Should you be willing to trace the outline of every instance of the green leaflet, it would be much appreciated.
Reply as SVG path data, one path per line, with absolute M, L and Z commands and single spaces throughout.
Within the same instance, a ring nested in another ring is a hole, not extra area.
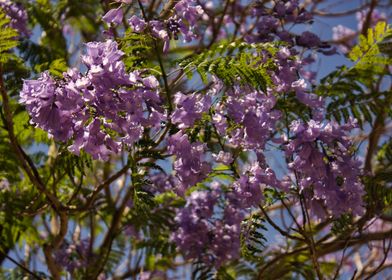
M 271 43 L 259 44 L 250 44 L 243 42 L 224 42 L 209 49 L 199 54 L 194 54 L 179 61 L 179 65 L 185 72 L 189 79 L 192 79 L 194 72 L 197 72 L 204 83 L 208 83 L 208 79 L 209 75 L 214 75 L 223 81 L 226 85 L 230 86 L 236 84 L 249 85 L 256 89 L 265 90 L 271 83 L 267 71 L 270 67 L 270 60 L 264 61 L 265 56 L 261 55 L 261 51 L 266 51 L 273 56 L 277 50 L 276 45 Z
M 260 261 L 261 259 L 259 255 L 262 253 L 262 249 L 265 247 L 265 243 L 267 240 L 262 231 L 266 231 L 267 229 L 264 224 L 265 222 L 263 218 L 260 214 L 255 213 L 251 215 L 243 221 L 241 227 L 242 227 L 240 240 L 241 244 L 241 253 L 243 257 L 247 260 L 254 261 Z
M 6 63 L 9 60 L 15 56 L 11 53 L 9 53 L 9 49 L 10 50 L 18 45 L 18 40 L 17 42 L 16 38 L 18 35 L 17 31 L 12 28 L 11 29 L 8 25 L 10 21 L 6 16 L 0 8 L 0 64 Z
M 148 69 L 152 70 L 152 74 L 157 74 L 161 75 L 159 67 L 153 64 L 151 58 L 155 56 L 153 47 L 154 45 L 154 39 L 150 35 L 144 34 L 139 34 L 135 33 L 130 30 L 127 30 L 123 38 L 121 38 L 120 46 L 121 50 L 125 53 L 123 60 L 126 67 L 129 71 L 133 71 L 137 69 Z
M 390 49 L 390 45 L 386 41 L 391 38 L 392 34 L 392 30 L 383 20 L 376 25 L 374 29 L 370 28 L 368 29 L 367 36 L 360 35 L 359 39 L 359 43 L 353 48 L 349 54 L 349 58 L 356 63 L 355 67 L 360 69 L 364 69 L 373 68 L 377 70 L 382 70 L 385 66 L 389 65 L 392 61 L 390 57 L 383 55 L 379 47 L 381 43 L 384 52 Z
M 361 128 L 366 123 L 372 123 L 374 119 L 383 107 L 386 107 L 386 100 L 390 93 L 389 91 L 373 91 L 374 84 L 383 74 L 375 73 L 373 68 L 366 69 L 354 67 L 350 68 L 342 67 L 321 80 L 321 84 L 316 88 L 316 93 L 328 98 L 327 109 L 327 118 L 334 119 L 339 122 L 347 122 L 350 116 L 356 118 Z

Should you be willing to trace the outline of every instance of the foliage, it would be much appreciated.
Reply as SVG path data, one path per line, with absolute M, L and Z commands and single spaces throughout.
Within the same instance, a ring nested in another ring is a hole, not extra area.
M 250 44 L 243 42 L 220 42 L 207 50 L 199 54 L 193 54 L 179 61 L 179 66 L 183 68 L 189 79 L 192 79 L 192 74 L 195 70 L 199 74 L 203 82 L 207 83 L 208 74 L 217 76 L 220 79 L 227 85 L 232 85 L 238 81 L 244 85 L 250 85 L 257 89 L 265 90 L 270 83 L 267 69 L 273 65 L 268 62 L 260 63 L 263 58 L 263 51 L 274 55 L 276 50 L 273 44 Z M 258 58 L 254 59 L 256 55 Z
M 366 36 L 360 35 L 359 39 L 359 43 L 353 48 L 349 54 L 350 59 L 356 63 L 356 68 L 363 69 L 371 68 L 373 70 L 377 72 L 382 71 L 387 65 L 391 64 L 392 61 L 390 57 L 382 55 L 382 53 L 388 50 L 388 45 L 387 41 L 391 38 L 392 34 L 392 29 L 388 26 L 386 22 L 381 21 L 376 25 L 374 29 L 370 28 L 368 30 Z M 379 45 L 382 45 L 382 51 L 380 51 Z

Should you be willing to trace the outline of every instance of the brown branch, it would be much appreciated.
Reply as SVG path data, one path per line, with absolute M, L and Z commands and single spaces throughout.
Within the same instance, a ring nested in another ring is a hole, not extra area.
M 100 192 L 105 188 L 109 186 L 112 183 L 123 175 L 128 171 L 129 167 L 129 161 L 124 167 L 117 172 L 95 188 L 95 189 L 89 198 L 88 198 L 86 203 L 82 207 L 74 209 L 69 209 L 71 212 L 89 210 Z
M 43 250 L 45 257 L 46 263 L 48 267 L 48 269 L 52 276 L 54 280 L 61 280 L 61 271 L 58 266 L 53 257 L 53 253 L 52 255 L 53 250 L 53 246 L 49 244 L 44 244 L 43 246 Z
M 328 17 L 340 17 L 350 15 L 362 10 L 366 8 L 366 7 L 370 5 L 367 3 L 365 4 L 353 9 L 340 12 L 330 12 L 322 10 L 313 10 L 312 13 L 313 14 L 317 16 Z
M 178 0 L 171 0 L 166 3 L 166 4 L 163 8 L 159 16 L 161 19 L 165 19 L 169 17 L 171 12 L 172 12 L 173 7 L 180 1 Z
M 356 245 L 362 245 L 370 241 L 373 241 L 382 240 L 385 238 L 390 238 L 392 235 L 392 230 L 385 232 L 368 233 L 370 234 L 359 236 L 361 237 L 352 237 L 347 243 L 347 247 L 350 247 Z M 337 239 L 320 245 L 320 250 L 319 248 L 318 255 L 319 257 L 330 253 L 338 251 L 344 248 L 346 244 L 346 240 L 342 239 Z
M 313 233 L 311 225 L 310 218 L 308 211 L 308 208 L 306 204 L 306 200 L 304 198 L 305 213 L 306 213 L 309 230 L 309 235 L 304 235 L 304 237 L 308 239 L 309 250 L 310 252 L 312 261 L 314 268 L 315 269 L 319 280 L 323 280 L 324 278 L 321 272 L 319 263 L 318 262 L 317 250 L 315 246 L 315 242 L 313 237 Z
M 372 0 L 370 4 L 369 10 L 366 16 L 366 18 L 363 24 L 362 29 L 362 35 L 367 36 L 368 29 L 371 27 L 371 23 L 372 17 L 373 12 L 377 5 L 378 1 L 379 0 Z
M 128 202 L 132 195 L 135 187 L 137 186 L 137 162 L 135 162 L 133 158 L 129 158 L 130 165 L 132 172 L 131 178 L 132 180 L 132 185 L 127 191 L 119 208 L 115 211 L 109 228 L 100 247 L 99 256 L 95 262 L 92 266 L 87 272 L 87 276 L 91 278 L 88 279 L 96 279 L 103 269 L 106 263 L 109 256 L 111 250 L 112 244 L 120 228 L 122 218 Z
M 211 40 L 207 47 L 208 50 L 214 43 L 218 37 L 220 29 L 222 25 L 223 21 L 228 9 L 229 5 L 232 1 L 228 0 L 227 0 L 223 9 L 222 14 L 216 26 L 214 25 L 216 24 L 212 24 L 212 29 L 213 35 Z M 215 18 L 214 16 L 213 21 Z
M 342 250 L 342 249 L 351 247 L 357 245 L 362 245 L 372 241 L 382 240 L 386 238 L 390 238 L 392 235 L 392 230 L 385 232 L 368 233 L 370 234 L 359 236 L 358 238 L 352 237 L 348 242 L 346 238 L 340 238 L 324 243 L 320 242 L 316 242 L 315 246 L 317 250 L 317 254 L 316 257 L 321 257 L 328 254 Z M 283 276 L 284 274 L 280 273 L 279 268 L 280 267 L 279 262 L 289 257 L 295 256 L 304 252 L 308 251 L 309 247 L 308 245 L 302 247 L 294 249 L 291 251 L 282 253 L 278 255 L 273 259 L 265 264 L 261 267 L 258 275 L 258 279 L 265 279 L 264 275 L 272 271 L 276 272 L 278 276 Z
M 266 219 L 271 226 L 283 236 L 287 237 L 288 238 L 300 241 L 306 241 L 302 238 L 297 236 L 294 236 L 288 233 L 283 230 L 277 225 L 274 223 L 262 206 L 259 207 L 263 214 Z
M 388 246 L 389 247 L 385 248 L 385 238 L 383 241 L 383 250 L 384 256 L 379 265 L 372 271 L 371 271 L 365 279 L 365 280 L 369 280 L 373 278 L 372 277 L 379 273 L 383 267 L 387 259 L 389 252 L 391 248 L 392 243 L 392 239 L 389 239 Z

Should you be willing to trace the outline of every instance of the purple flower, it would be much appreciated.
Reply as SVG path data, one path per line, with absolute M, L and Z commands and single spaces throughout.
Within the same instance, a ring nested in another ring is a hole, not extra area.
M 218 268 L 226 262 L 239 258 L 240 238 L 240 223 L 244 216 L 241 211 L 229 206 L 225 207 L 223 217 L 218 218 L 214 216 L 214 211 L 218 206 L 218 200 L 222 193 L 219 185 L 215 182 L 211 184 L 211 191 L 195 191 L 187 198 L 187 202 L 184 208 L 178 210 L 175 220 L 178 224 L 178 228 L 172 235 L 172 239 L 176 244 L 186 259 L 199 259 Z
M 272 94 L 268 94 L 245 87 L 236 86 L 227 93 L 227 100 L 216 108 L 216 114 L 213 119 L 219 132 L 223 135 L 227 133 L 224 130 L 227 121 L 224 120 L 223 116 L 226 116 L 237 124 L 235 129 L 230 131 L 228 142 L 233 145 L 249 149 L 262 149 L 269 138 L 277 120 L 280 118 L 280 114 L 277 110 L 273 110 L 276 100 Z
M 2 192 L 9 191 L 10 189 L 10 184 L 7 178 L 1 178 L 0 181 L 0 192 Z
M 159 21 L 155 20 L 151 21 L 149 23 L 151 27 L 152 34 L 153 36 L 162 40 L 163 40 L 164 44 L 163 51 L 165 53 L 167 53 L 169 49 L 170 39 L 169 35 L 165 28 L 163 23 Z
M 63 87 L 58 88 L 54 80 L 50 77 L 49 73 L 44 72 L 38 80 L 25 80 L 20 96 L 20 102 L 26 105 L 26 107 L 31 116 L 31 123 L 35 124 L 39 127 L 49 132 L 56 140 L 65 141 L 71 137 L 72 133 L 72 127 L 73 123 L 71 114 L 76 111 L 80 105 L 80 99 L 77 95 Z M 62 108 L 63 106 L 60 101 L 61 99 L 65 99 L 65 106 L 72 104 L 73 109 L 67 110 Z
M 306 83 L 304 79 L 300 79 L 294 82 L 293 82 L 291 86 L 295 90 L 297 98 L 300 102 L 312 108 L 322 107 L 324 103 L 324 102 L 322 97 L 315 94 L 309 93 L 306 92 Z
M 120 149 L 120 144 L 113 141 L 110 136 L 105 134 L 101 129 L 101 123 L 99 119 L 94 119 L 90 124 L 85 127 L 79 127 L 80 130 L 76 132 L 75 136 L 75 140 L 74 144 L 69 147 L 70 151 L 76 154 L 79 154 L 79 152 L 82 148 L 88 153 L 92 155 L 94 159 L 97 159 L 107 161 L 112 154 L 117 154 Z
M 184 190 L 189 187 L 194 185 L 206 178 L 211 169 L 210 165 L 203 159 L 204 157 L 205 145 L 199 142 L 191 143 L 189 141 L 187 135 L 179 132 L 170 137 L 168 141 L 168 148 L 169 152 L 175 155 L 176 159 L 174 162 L 174 170 L 176 171 L 176 175 L 180 181 L 182 185 Z
M 297 43 L 298 45 L 310 48 L 315 48 L 320 46 L 321 45 L 321 41 L 319 37 L 315 34 L 311 32 L 307 31 L 304 31 L 297 39 Z
M 10 27 L 11 27 L 15 29 L 21 34 L 25 36 L 29 36 L 30 35 L 30 31 L 28 30 L 27 25 L 28 16 L 26 11 L 20 3 L 13 3 L 13 1 L 7 0 L 1 0 L 0 3 L 0 9 L 2 9 L 11 21 L 10 22 Z
M 204 12 L 201 6 L 200 5 L 194 6 L 192 5 L 197 1 L 191 0 L 181 0 L 174 6 L 177 15 L 182 18 L 186 20 L 189 24 L 191 26 L 197 25 L 196 24 L 198 19 L 202 16 Z
M 175 4 L 175 14 L 167 19 L 163 21 L 155 20 L 149 21 L 148 25 L 149 25 L 151 32 L 153 36 L 162 40 L 164 44 L 163 48 L 163 52 L 166 53 L 168 52 L 171 39 L 178 40 L 179 38 L 179 34 L 183 34 L 184 42 L 190 42 L 197 37 L 195 30 L 196 25 L 197 21 L 204 12 L 201 6 L 194 6 L 195 1 L 191 0 L 182 0 Z M 128 21 L 135 32 L 140 32 L 145 29 L 146 23 L 134 16 Z
M 147 26 L 147 23 L 142 19 L 134 15 L 128 20 L 128 22 L 130 26 L 133 30 L 134 32 L 139 33 L 143 32 Z
M 351 144 L 348 137 L 348 134 L 353 125 L 339 125 L 335 122 L 329 122 L 325 124 L 318 121 L 311 120 L 305 124 L 297 121 L 292 124 L 290 128 L 295 137 L 286 145 L 286 153 L 287 157 L 293 157 L 293 161 L 289 164 L 289 168 L 295 172 L 298 179 L 299 186 L 307 199 L 311 202 L 311 206 L 315 214 L 322 218 L 328 210 L 335 216 L 339 216 L 343 213 L 348 212 L 358 215 L 363 214 L 363 204 L 362 197 L 364 193 L 364 188 L 359 178 L 360 172 L 360 162 L 352 157 L 349 151 Z
M 279 25 L 279 20 L 276 18 L 272 16 L 262 16 L 258 25 L 257 26 L 257 30 L 259 34 L 259 35 L 264 36 L 272 32 L 276 31 Z
M 176 108 L 172 115 L 172 119 L 173 123 L 178 123 L 178 128 L 182 129 L 190 127 L 194 125 L 195 121 L 201 119 L 202 113 L 207 112 L 211 105 L 211 97 L 207 95 L 194 94 L 190 95 L 185 95 L 178 91 L 175 96 L 174 103 L 176 104 Z
M 68 148 L 72 153 L 79 154 L 81 149 L 92 155 L 94 159 L 108 160 L 110 155 L 119 153 L 123 149 L 137 142 L 141 138 L 145 128 L 157 131 L 160 127 L 160 122 L 167 119 L 159 105 L 161 101 L 158 92 L 159 83 L 155 77 L 142 75 L 138 72 L 126 73 L 124 64 L 121 60 L 123 52 L 119 50 L 116 42 L 109 40 L 105 42 L 91 42 L 86 45 L 86 53 L 81 57 L 88 70 L 84 75 L 73 69 L 65 73 L 63 81 L 56 81 L 50 77 L 48 73 L 44 73 L 38 80 L 26 80 L 21 94 L 21 103 L 25 104 L 31 116 L 31 121 L 41 128 L 49 132 L 56 140 L 65 141 L 72 139 L 72 143 Z
M 121 5 L 119 8 L 110 10 L 103 16 L 102 20 L 109 24 L 113 24 L 111 25 L 116 26 L 119 25 L 122 21 L 123 17 L 123 13 Z
M 89 243 L 90 243 L 89 239 L 84 239 L 77 242 L 69 243 L 63 242 L 61 248 L 55 252 L 55 257 L 56 263 L 65 268 L 68 272 L 72 273 L 78 269 L 85 268 L 88 263 L 88 259 L 92 257 L 89 254 Z

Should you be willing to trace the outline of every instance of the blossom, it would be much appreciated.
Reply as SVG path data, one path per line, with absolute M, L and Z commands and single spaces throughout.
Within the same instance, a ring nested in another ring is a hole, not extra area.
M 28 30 L 27 25 L 28 16 L 26 11 L 20 3 L 13 3 L 13 1 L 9 0 L 1 0 L 0 3 L 0 9 L 4 11 L 7 16 L 10 20 L 10 27 L 11 27 L 17 30 L 21 35 L 28 36 L 30 35 L 30 31 Z
M 104 15 L 102 19 L 107 23 L 112 25 L 115 26 L 119 25 L 122 21 L 123 17 L 122 7 L 120 6 L 119 8 L 110 10 Z
M 63 142 L 72 139 L 72 143 L 68 148 L 72 153 L 79 154 L 81 149 L 92 155 L 94 159 L 108 160 L 111 155 L 117 154 L 128 146 L 132 145 L 140 139 L 145 128 L 160 128 L 160 122 L 165 120 L 165 115 L 159 111 L 160 98 L 157 92 L 158 82 L 156 78 L 151 76 L 142 76 L 137 72 L 126 73 L 124 62 L 120 61 L 124 53 L 119 50 L 116 42 L 109 40 L 105 42 L 91 42 L 86 44 L 86 53 L 81 57 L 88 70 L 86 74 L 82 74 L 73 68 L 63 75 L 63 81 L 56 81 L 46 71 L 36 80 L 26 80 L 23 87 L 20 102 L 25 105 L 31 116 L 31 122 L 53 135 L 54 139 Z M 149 112 L 144 111 L 147 105 L 151 108 Z
M 184 19 L 188 22 L 190 26 L 192 26 L 196 25 L 197 21 L 199 18 L 204 12 L 201 6 L 199 5 L 194 6 L 193 4 L 197 1 L 191 0 L 180 0 L 174 7 L 175 11 L 178 16 Z
M 184 189 L 194 185 L 202 180 L 206 178 L 211 169 L 210 165 L 203 159 L 204 155 L 205 145 L 199 142 L 190 143 L 187 135 L 179 132 L 170 137 L 168 141 L 168 149 L 170 153 L 176 155 L 176 159 L 174 162 L 174 170 L 176 171 L 176 175 L 180 181 Z
M 134 32 L 139 33 L 144 31 L 147 25 L 147 23 L 142 19 L 141 19 L 135 15 L 133 15 L 128 21 L 129 25 L 130 25 Z
M 168 52 L 170 45 L 170 39 L 178 40 L 180 33 L 183 37 L 185 42 L 190 42 L 197 37 L 195 32 L 197 20 L 202 16 L 204 12 L 201 6 L 197 5 L 195 7 L 195 1 L 191 0 L 182 0 L 177 2 L 174 8 L 175 14 L 164 20 L 150 20 L 148 23 L 136 16 L 132 16 L 128 21 L 133 30 L 138 33 L 142 32 L 147 26 L 150 27 L 151 34 L 156 38 L 162 40 L 164 44 L 163 49 L 164 54 Z
M 212 117 L 216 124 L 217 130 L 222 132 L 222 134 L 227 134 L 224 130 L 227 124 L 227 120 L 222 117 L 226 116 L 237 124 L 239 124 L 228 136 L 228 142 L 233 145 L 248 148 L 262 149 L 269 138 L 276 122 L 280 118 L 280 114 L 277 110 L 273 110 L 276 100 L 272 94 L 268 94 L 245 87 L 236 86 L 227 93 L 227 100 L 216 108 L 216 116 Z
M 176 104 L 176 108 L 173 113 L 172 118 L 173 123 L 178 123 L 178 127 L 181 129 L 190 127 L 194 125 L 195 121 L 201 118 L 202 114 L 210 108 L 211 104 L 211 97 L 207 95 L 201 96 L 203 95 L 197 94 L 185 95 L 180 92 L 175 94 L 174 103 Z
M 318 47 L 321 45 L 321 41 L 319 37 L 315 34 L 311 32 L 307 31 L 304 31 L 297 39 L 297 41 L 298 45 L 307 47 L 312 48 Z
M 72 127 L 73 123 L 72 118 L 72 113 L 76 112 L 81 105 L 81 100 L 79 96 L 65 87 L 57 87 L 55 81 L 50 76 L 48 72 L 44 72 L 37 80 L 25 80 L 20 96 L 20 102 L 25 105 L 31 116 L 31 123 L 35 124 L 39 127 L 49 132 L 56 140 L 65 141 L 71 137 L 72 133 Z M 73 109 L 67 110 L 69 105 Z M 66 101 L 61 104 L 61 100 Z
M 356 215 L 363 214 L 363 205 L 362 196 L 364 193 L 364 188 L 360 180 L 360 162 L 356 159 L 352 157 L 349 151 L 351 144 L 348 137 L 348 132 L 352 129 L 352 125 L 340 125 L 335 122 L 322 123 L 318 121 L 310 120 L 305 124 L 299 121 L 293 122 L 290 128 L 295 137 L 286 145 L 286 155 L 289 157 L 293 156 L 293 161 L 289 163 L 289 168 L 296 172 L 299 182 L 299 187 L 311 204 L 311 208 L 315 210 L 315 214 L 322 218 L 329 210 L 335 217 L 349 211 Z M 325 208 L 324 212 L 319 209 Z
M 185 207 L 178 210 L 175 220 L 179 228 L 172 234 L 172 239 L 177 245 L 184 255 L 186 259 L 199 259 L 218 268 L 226 262 L 239 258 L 240 238 L 240 225 L 243 215 L 233 208 L 226 208 L 223 218 L 215 218 L 213 215 L 218 202 L 219 197 L 223 195 L 218 184 L 213 184 L 210 191 L 194 191 L 187 197 L 187 201 Z

